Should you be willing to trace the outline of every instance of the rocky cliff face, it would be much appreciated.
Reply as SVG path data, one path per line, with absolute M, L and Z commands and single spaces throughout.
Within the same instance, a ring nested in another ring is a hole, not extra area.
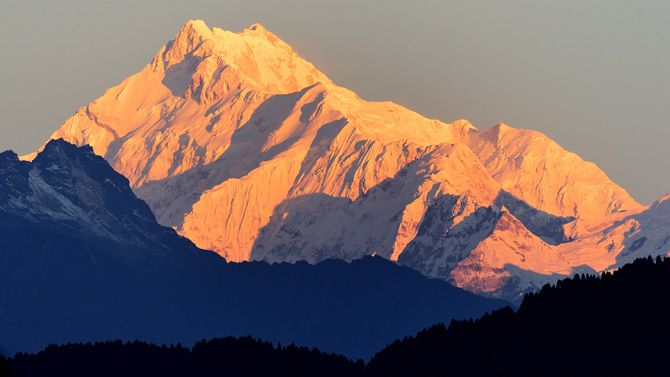
M 79 111 L 52 135 L 80 145 L 88 144 L 129 180 L 136 194 L 148 203 L 160 223 L 172 227 L 202 248 L 214 250 L 230 261 L 265 260 L 274 262 L 305 260 L 315 263 L 328 258 L 355 259 L 372 253 L 416 268 L 428 276 L 446 279 L 476 292 L 503 292 L 508 299 L 549 276 L 572 273 L 589 259 L 566 257 L 554 247 L 578 240 L 569 224 L 594 221 L 640 206 L 600 170 L 537 132 L 515 129 L 502 124 L 481 132 L 464 119 L 448 124 L 426 118 L 393 103 L 370 103 L 334 83 L 262 26 L 254 25 L 239 34 L 208 28 L 202 21 L 189 21 L 174 39 L 163 47 L 149 65 Z M 533 247 L 532 264 L 516 258 L 520 247 Z M 505 272 L 490 274 L 487 284 L 473 283 L 485 268 Z M 480 257 L 493 251 L 508 255 L 500 258 Z M 493 240 L 518 238 L 523 241 L 501 242 Z
M 0 211 L 4 225 L 11 228 L 20 223 L 32 223 L 89 243 L 101 245 L 108 243 L 119 249 L 117 254 L 124 254 L 123 246 L 135 249 L 143 249 L 150 254 L 157 246 L 169 249 L 196 249 L 190 241 L 159 225 L 149 207 L 131 191 L 126 178 L 113 170 L 104 159 L 94 154 L 90 147 L 79 148 L 60 139 L 49 141 L 41 153 L 31 162 L 22 161 L 11 151 L 0 153 Z M 129 259 L 138 257 L 128 254 Z

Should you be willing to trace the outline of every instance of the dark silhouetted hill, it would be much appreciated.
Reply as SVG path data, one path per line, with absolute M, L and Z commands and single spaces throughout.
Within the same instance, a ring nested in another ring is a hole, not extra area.
M 570 279 L 561 280 L 554 286 L 546 285 L 539 293 L 527 295 L 516 314 L 511 308 L 503 308 L 474 321 L 452 321 L 449 328 L 440 323 L 420 332 L 416 336 L 397 341 L 376 355 L 367 366 L 370 376 L 403 376 L 408 375 L 439 376 L 666 376 L 670 370 L 670 326 L 667 319 L 670 314 L 670 258 L 653 260 L 649 257 L 624 266 L 613 273 L 605 273 L 601 276 L 576 275 Z

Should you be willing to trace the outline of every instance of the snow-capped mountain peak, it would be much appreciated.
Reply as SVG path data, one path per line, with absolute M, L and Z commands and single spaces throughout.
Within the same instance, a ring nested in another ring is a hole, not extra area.
M 591 262 L 595 270 L 614 264 L 614 252 L 599 248 L 588 255 L 575 246 L 583 238 L 609 227 L 602 224 L 641 206 L 595 165 L 564 149 L 541 133 L 500 124 L 480 132 L 465 119 L 450 123 L 427 118 L 392 102 L 367 102 L 348 90 L 336 85 L 279 38 L 256 23 L 238 34 L 207 26 L 203 21 L 189 21 L 172 41 L 168 42 L 146 67 L 76 113 L 51 136 L 80 145 L 88 144 L 129 180 L 136 194 L 148 203 L 160 223 L 174 228 L 200 247 L 216 251 L 230 261 L 262 259 L 274 262 L 305 260 L 315 263 L 326 258 L 355 259 L 372 253 L 411 266 L 429 276 L 466 282 L 483 269 L 497 269 L 490 286 L 503 287 L 508 299 L 539 282 Z M 534 262 L 521 267 L 514 256 L 525 247 L 533 248 Z M 507 248 L 496 250 L 506 257 L 492 258 L 490 252 L 499 247 Z M 462 283 L 475 291 L 479 285 Z M 472 267 L 458 269 L 463 262 Z M 460 277 L 450 276 L 454 268 Z
M 274 94 L 285 94 L 295 92 L 319 82 L 329 84 L 330 80 L 298 55 L 291 47 L 259 24 L 255 24 L 240 33 L 234 33 L 215 28 L 209 29 L 203 21 L 189 21 L 176 36 L 175 40 L 167 44 L 155 57 L 151 64 L 154 71 L 166 73 L 166 81 L 173 81 L 179 79 L 188 81 L 195 86 L 187 86 L 185 96 L 191 96 L 198 86 L 214 88 L 218 84 L 222 86 L 219 90 L 224 89 L 222 81 L 233 80 L 227 84 L 235 84 L 241 80 L 259 90 Z M 179 82 L 171 82 L 177 95 L 185 94 L 180 92 L 185 83 Z

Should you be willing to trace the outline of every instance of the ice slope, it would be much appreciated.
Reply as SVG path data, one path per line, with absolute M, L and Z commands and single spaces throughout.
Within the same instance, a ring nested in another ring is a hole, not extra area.
M 491 176 L 509 193 L 538 209 L 559 216 L 569 216 L 587 219 L 598 219 L 615 212 L 629 210 L 640 206 L 624 190 L 615 184 L 594 164 L 583 161 L 579 156 L 563 149 L 556 143 L 541 133 L 530 130 L 515 129 L 499 122 L 496 126 L 481 132 L 471 134 L 468 145 L 480 159 Z

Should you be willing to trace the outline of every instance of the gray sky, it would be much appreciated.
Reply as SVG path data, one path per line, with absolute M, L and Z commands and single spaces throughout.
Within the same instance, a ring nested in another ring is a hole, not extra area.
M 670 174 L 665 166 L 670 159 L 668 124 L 670 120 L 670 2 L 666 1 L 454 1 L 408 1 L 344 0 L 323 2 L 315 0 L 265 1 L 256 0 L 234 1 L 85 1 L 65 0 L 50 2 L 0 0 L 0 150 L 12 149 L 21 155 L 34 151 L 73 113 L 145 66 L 162 46 L 173 37 L 188 19 L 203 19 L 210 26 L 238 32 L 257 21 L 281 38 L 337 84 L 349 88 L 367 100 L 390 100 L 423 114 L 446 122 L 466 118 L 482 131 L 501 121 L 513 127 L 531 129 L 543 132 L 565 148 L 598 165 L 637 200 L 647 205 L 670 190 Z

